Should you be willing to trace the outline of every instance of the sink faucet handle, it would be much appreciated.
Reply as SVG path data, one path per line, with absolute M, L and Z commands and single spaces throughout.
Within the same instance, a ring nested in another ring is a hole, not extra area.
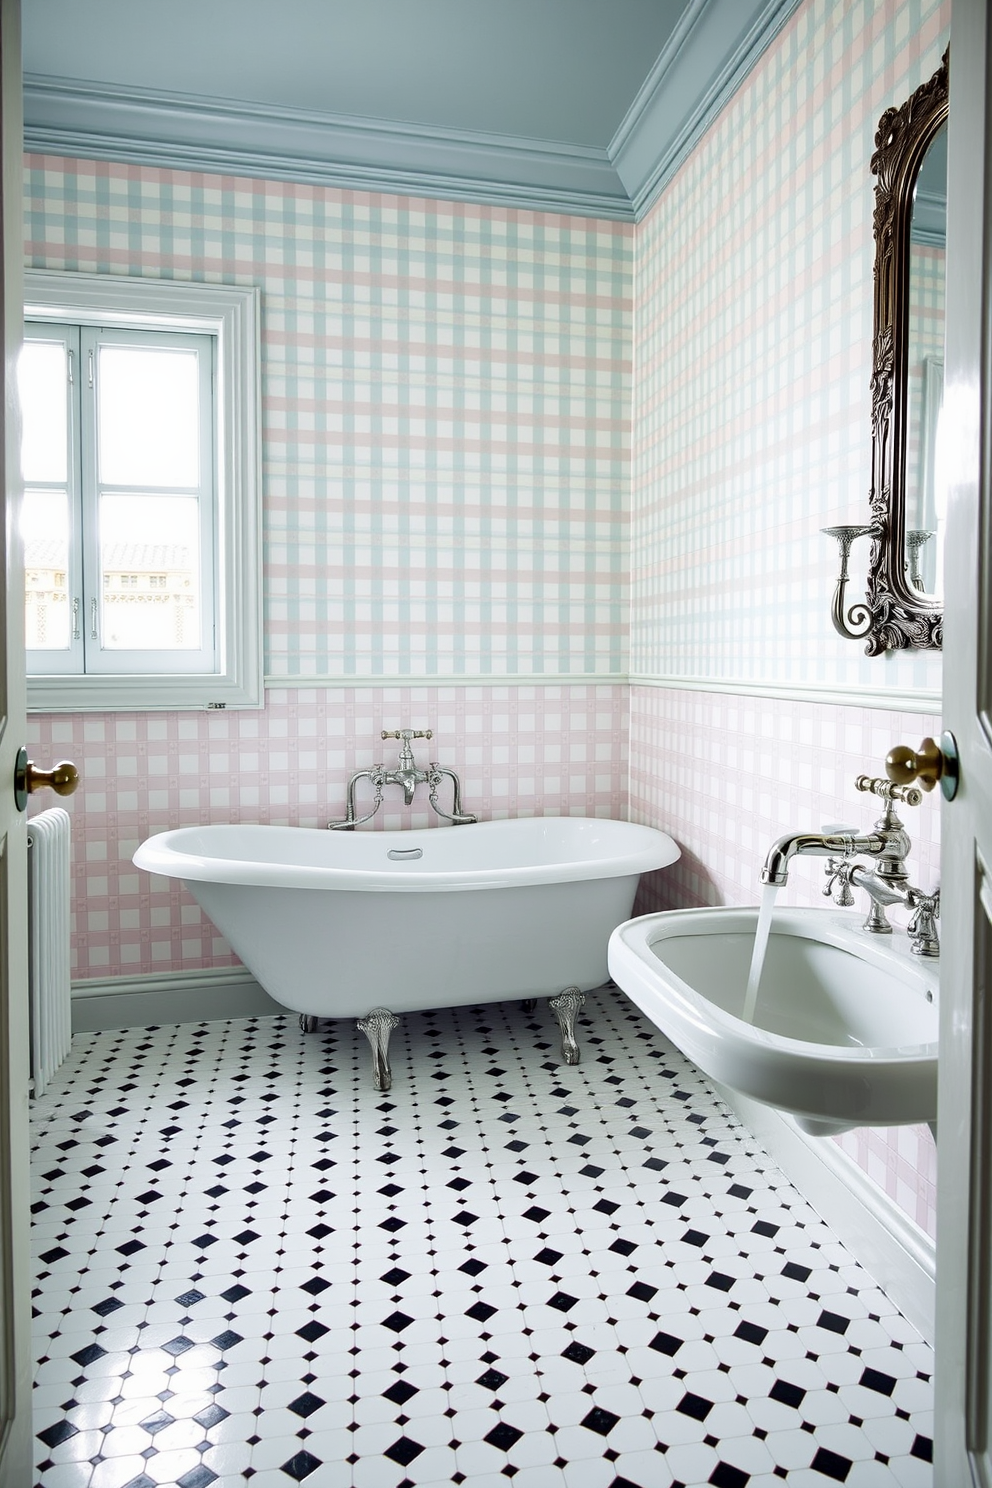
M 406 729 L 401 730 L 387 731 L 381 731 L 381 736 L 382 740 L 393 739 L 408 741 L 421 738 L 430 739 L 433 737 L 433 731 L 429 729 L 421 731 Z
M 920 805 L 924 795 L 919 788 L 906 784 L 898 784 L 890 780 L 860 775 L 855 779 L 855 786 L 858 791 L 874 794 L 888 801 L 899 801 L 912 806 Z

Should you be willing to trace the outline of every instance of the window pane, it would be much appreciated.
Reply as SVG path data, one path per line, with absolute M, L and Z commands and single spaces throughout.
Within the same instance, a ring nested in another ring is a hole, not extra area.
M 199 485 L 199 394 L 197 352 L 114 345 L 99 346 L 98 405 L 100 482 L 118 485 L 132 484 L 165 487 L 195 487 Z
M 22 515 L 22 531 L 25 547 L 26 613 L 26 644 L 29 649 L 50 650 L 67 650 L 70 645 L 70 612 L 68 584 L 69 534 L 68 500 L 65 493 L 33 490 L 25 493 Z
M 68 436 L 66 351 L 63 342 L 28 341 L 22 347 L 18 367 L 18 384 L 22 414 L 22 469 L 24 481 L 44 483 L 64 483 L 67 479 Z
M 101 599 L 101 645 L 108 650 L 195 650 L 201 646 L 201 613 L 198 499 L 186 496 L 102 495 L 100 505 Z

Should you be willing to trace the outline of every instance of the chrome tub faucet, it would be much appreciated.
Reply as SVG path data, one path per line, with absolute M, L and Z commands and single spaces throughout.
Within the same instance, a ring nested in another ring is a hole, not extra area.
M 403 729 L 381 732 L 381 739 L 397 739 L 401 741 L 401 748 L 395 769 L 387 771 L 381 763 L 353 773 L 348 783 L 346 818 L 328 823 L 329 830 L 350 830 L 372 819 L 382 803 L 386 785 L 398 785 L 403 789 L 405 805 L 412 804 L 418 784 L 428 784 L 430 803 L 438 816 L 454 825 L 477 823 L 478 817 L 462 810 L 460 781 L 455 772 L 432 761 L 425 770 L 417 766 L 412 748 L 413 739 L 431 739 L 434 731 Z M 356 816 L 355 790 L 358 781 L 368 779 L 373 787 L 374 797 L 372 808 L 361 817 Z M 453 796 L 451 812 L 445 811 L 437 801 L 438 790 L 445 778 L 452 780 Z

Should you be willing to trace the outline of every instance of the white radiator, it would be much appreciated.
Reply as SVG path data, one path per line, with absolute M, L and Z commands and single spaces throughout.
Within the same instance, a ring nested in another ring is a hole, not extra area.
M 41 1095 L 71 1048 L 70 927 L 70 816 L 64 809 L 52 807 L 32 819 L 28 825 L 29 973 L 32 1075 L 34 1095 Z

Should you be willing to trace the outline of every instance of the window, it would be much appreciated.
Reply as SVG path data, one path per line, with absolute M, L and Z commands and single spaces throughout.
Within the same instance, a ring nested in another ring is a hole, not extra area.
M 257 493 L 257 291 L 98 276 L 33 272 L 27 275 L 25 340 L 20 369 L 22 411 L 29 705 L 39 709 L 171 708 L 261 705 L 260 595 Z

